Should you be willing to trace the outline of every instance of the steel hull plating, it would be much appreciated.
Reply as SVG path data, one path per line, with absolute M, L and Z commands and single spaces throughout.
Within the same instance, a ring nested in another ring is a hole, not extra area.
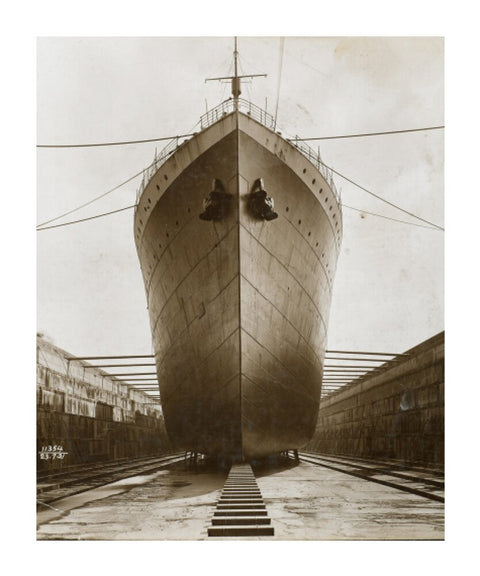
M 145 283 L 163 411 L 170 440 L 179 447 L 236 460 L 246 460 L 304 445 L 313 436 L 318 412 L 332 283 L 341 237 L 341 212 L 330 187 L 313 165 L 288 142 L 247 116 L 235 111 L 187 142 L 153 175 L 142 194 L 135 214 L 135 237 Z M 209 193 L 214 178 L 220 181 L 229 195 L 228 212 L 220 221 L 205 221 L 199 218 L 204 197 Z M 278 219 L 271 221 L 256 218 L 249 210 L 247 199 L 257 178 L 262 178 L 267 192 L 274 198 Z

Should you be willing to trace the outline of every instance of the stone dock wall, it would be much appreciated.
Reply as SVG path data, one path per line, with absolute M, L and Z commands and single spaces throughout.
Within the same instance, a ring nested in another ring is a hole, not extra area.
M 409 465 L 420 465 L 444 468 L 444 332 L 407 351 L 408 356 L 398 356 L 396 360 L 374 376 L 366 377 L 354 385 L 330 395 L 322 400 L 315 435 L 305 449 L 317 452 L 381 459 L 393 459 Z
M 37 342 L 37 471 L 42 472 L 87 463 L 137 458 L 152 455 L 161 455 L 170 451 L 170 445 L 166 434 L 161 407 L 142 392 L 135 390 L 108 377 L 101 370 L 80 361 L 75 361 L 71 355 L 38 337 Z M 46 457 L 45 450 L 56 453 Z

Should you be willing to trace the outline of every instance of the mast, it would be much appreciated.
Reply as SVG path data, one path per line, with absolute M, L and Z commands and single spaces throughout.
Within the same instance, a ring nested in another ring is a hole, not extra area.
M 241 81 L 238 75 L 238 56 L 237 41 L 237 37 L 235 37 L 234 60 L 234 76 L 232 79 L 232 94 L 236 102 L 241 93 Z
M 214 81 L 231 80 L 231 88 L 236 110 L 238 109 L 238 99 L 241 93 L 241 79 L 246 78 L 262 77 L 266 77 L 268 74 L 260 74 L 238 75 L 238 50 L 237 37 L 235 37 L 234 52 L 234 76 L 223 77 L 209 78 L 205 79 L 205 82 L 210 81 Z

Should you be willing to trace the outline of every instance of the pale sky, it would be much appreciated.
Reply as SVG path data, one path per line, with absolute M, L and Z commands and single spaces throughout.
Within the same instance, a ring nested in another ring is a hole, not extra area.
M 229 75 L 232 69 L 233 38 L 210 37 L 192 38 L 42 38 L 37 41 L 37 144 L 76 144 L 157 138 L 191 132 L 203 113 L 229 96 L 229 85 L 203 81 L 208 77 Z M 241 96 L 274 114 L 278 104 L 278 126 L 286 136 L 317 137 L 430 127 L 444 125 L 443 38 L 285 37 L 281 77 L 279 71 L 281 42 L 278 37 L 239 37 L 240 74 L 268 74 L 245 85 Z M 401 352 L 444 330 L 444 232 L 400 223 L 344 208 L 344 235 L 334 286 L 328 341 L 329 349 Z M 133 240 L 133 209 L 112 216 L 37 233 L 37 328 L 57 345 L 76 355 L 128 354 L 151 353 L 151 338 L 142 278 Z M 444 129 L 406 134 L 310 142 L 319 149 L 325 163 L 370 191 L 442 227 L 444 223 L 443 149 Z M 113 188 L 148 165 L 154 156 L 155 143 L 99 148 L 37 149 L 37 223 L 42 223 Z M 334 180 L 342 192 L 342 202 L 348 206 L 417 224 L 422 223 L 386 205 L 338 176 Z M 98 201 L 54 224 L 122 208 L 134 204 L 138 178 Z

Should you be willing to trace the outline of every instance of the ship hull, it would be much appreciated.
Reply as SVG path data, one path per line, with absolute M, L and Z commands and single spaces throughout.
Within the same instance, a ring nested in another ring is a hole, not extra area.
M 140 198 L 135 217 L 136 242 L 145 283 L 162 405 L 168 435 L 175 446 L 234 460 L 246 460 L 305 445 L 313 434 L 318 413 L 332 284 L 340 242 L 340 209 L 327 183 L 311 163 L 280 136 L 239 112 L 230 114 L 182 146 L 151 178 Z M 227 211 L 220 220 L 206 221 L 199 218 L 204 197 L 209 193 L 213 179 L 220 181 L 229 198 Z M 269 221 L 254 216 L 247 201 L 257 178 L 262 178 L 266 191 L 274 198 L 278 219 Z

